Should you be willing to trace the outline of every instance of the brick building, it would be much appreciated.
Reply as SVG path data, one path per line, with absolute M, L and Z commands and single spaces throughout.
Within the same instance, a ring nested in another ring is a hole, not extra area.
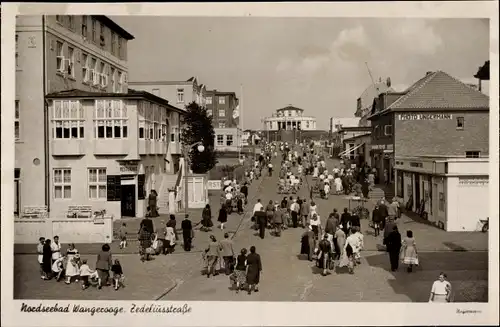
M 238 125 L 239 117 L 235 118 L 233 116 L 235 110 L 239 104 L 239 100 L 236 96 L 235 92 L 223 92 L 215 90 L 207 90 L 206 103 L 207 114 L 211 115 L 215 133 L 215 143 L 216 150 L 223 152 L 233 152 L 238 151 L 241 141 L 242 132 L 240 130 Z
M 473 224 L 461 216 L 455 221 L 451 221 L 451 209 L 447 205 L 459 206 L 471 198 L 477 199 L 467 186 L 473 185 L 475 194 L 483 194 L 488 174 L 483 163 L 488 158 L 489 146 L 489 97 L 442 71 L 428 73 L 405 91 L 399 93 L 391 92 L 383 93 L 374 102 L 370 118 L 372 125 L 372 164 L 382 172 L 386 169 L 390 172 L 389 179 L 395 182 L 395 193 L 407 203 L 409 208 L 424 215 L 449 230 L 470 230 Z M 458 195 L 463 201 L 456 202 Z M 478 185 L 482 187 L 482 191 L 477 190 Z

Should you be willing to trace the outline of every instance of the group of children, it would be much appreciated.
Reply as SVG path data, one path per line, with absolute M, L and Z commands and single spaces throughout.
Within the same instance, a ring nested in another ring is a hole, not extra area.
M 37 246 L 38 262 L 40 266 L 41 279 L 46 280 L 54 279 L 58 282 L 65 278 L 65 283 L 70 285 L 73 280 L 78 283 L 81 279 L 81 286 L 83 290 L 87 289 L 91 284 L 97 285 L 99 277 L 98 272 L 90 268 L 87 259 L 82 259 L 74 244 L 70 244 L 65 254 L 61 254 L 61 245 L 57 236 L 54 236 L 54 242 L 41 236 L 39 239 L 39 243 Z M 113 276 L 115 290 L 118 290 L 120 286 L 124 286 L 123 281 L 124 280 L 122 266 L 117 258 L 111 268 Z

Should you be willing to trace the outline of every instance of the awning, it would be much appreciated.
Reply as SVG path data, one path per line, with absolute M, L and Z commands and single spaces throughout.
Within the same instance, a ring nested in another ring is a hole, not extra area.
M 366 143 L 362 143 L 352 148 L 348 148 L 350 149 L 344 151 L 340 153 L 339 152 L 339 156 L 342 156 L 352 152 L 365 144 Z

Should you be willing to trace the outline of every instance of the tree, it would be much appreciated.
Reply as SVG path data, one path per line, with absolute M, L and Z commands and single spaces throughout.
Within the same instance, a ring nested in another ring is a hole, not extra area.
M 186 107 L 186 114 L 183 116 L 185 127 L 182 132 L 181 139 L 183 146 L 188 146 L 200 141 L 204 147 L 204 152 L 199 152 L 196 146 L 190 149 L 189 152 L 190 167 L 193 173 L 203 174 L 211 170 L 217 163 L 217 155 L 214 144 L 215 134 L 211 116 L 208 116 L 206 109 L 194 102 L 190 102 Z

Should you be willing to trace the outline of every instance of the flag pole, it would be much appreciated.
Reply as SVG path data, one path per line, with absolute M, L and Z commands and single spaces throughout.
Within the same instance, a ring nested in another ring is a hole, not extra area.
M 239 136 L 238 156 L 238 160 L 242 159 L 241 158 L 242 141 L 243 135 L 243 84 L 240 84 L 240 99 L 241 97 L 239 104 L 239 113 L 238 126 L 240 137 Z

